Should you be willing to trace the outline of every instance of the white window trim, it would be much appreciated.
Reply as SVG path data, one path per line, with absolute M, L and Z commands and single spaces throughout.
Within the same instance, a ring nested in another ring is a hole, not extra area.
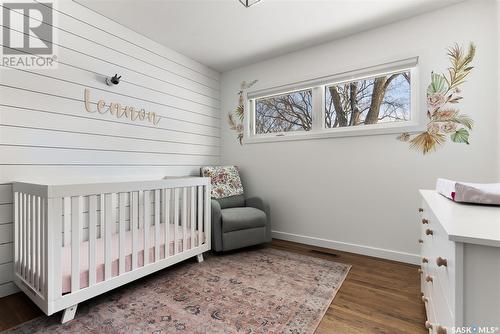
M 369 67 L 361 69 L 294 83 L 287 85 L 252 91 L 247 93 L 245 103 L 248 111 L 244 121 L 244 144 L 298 140 L 305 140 L 341 137 L 395 134 L 405 132 L 414 132 L 422 130 L 422 124 L 423 115 L 419 111 L 418 94 L 418 56 L 397 61 Z M 399 71 L 410 71 L 411 77 L 410 88 L 411 86 L 410 108 L 411 116 L 409 121 L 391 122 L 356 126 L 350 127 L 326 128 L 324 122 L 325 111 L 324 102 L 325 87 L 344 82 L 374 77 Z M 282 133 L 254 134 L 255 114 L 255 99 L 282 94 L 305 89 L 312 89 L 313 96 L 312 101 L 313 105 L 312 116 L 313 120 L 312 131 L 294 131 Z

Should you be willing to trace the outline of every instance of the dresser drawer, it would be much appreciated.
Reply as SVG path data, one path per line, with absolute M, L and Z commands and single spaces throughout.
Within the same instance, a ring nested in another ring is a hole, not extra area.
M 420 238 L 424 241 L 421 244 L 421 252 L 422 258 L 428 259 L 428 263 L 422 263 L 422 268 L 423 272 L 421 278 L 423 291 L 428 294 L 428 298 L 432 301 L 433 312 L 435 316 L 434 324 L 436 328 L 439 326 L 447 327 L 449 331 L 454 322 L 455 288 L 455 243 L 451 242 L 436 217 L 424 201 L 423 206 L 423 211 L 421 215 L 421 219 L 425 219 L 426 224 L 421 224 L 421 234 Z M 432 282 L 426 281 L 427 277 L 432 277 Z
M 427 319 L 426 321 L 430 324 L 432 325 L 436 323 L 435 308 L 433 303 L 433 299 L 431 296 L 431 292 L 429 292 L 429 288 L 431 288 L 427 285 L 423 285 L 423 291 L 422 289 L 423 297 L 427 298 L 427 301 L 423 302 L 425 303 L 425 307 Z M 435 333 L 433 328 L 429 328 L 429 334 L 431 334 Z

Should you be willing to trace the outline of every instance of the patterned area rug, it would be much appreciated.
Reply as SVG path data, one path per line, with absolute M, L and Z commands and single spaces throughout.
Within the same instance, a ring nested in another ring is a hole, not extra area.
M 348 273 L 350 266 L 325 260 L 269 248 L 263 248 L 218 256 L 209 256 L 200 264 L 190 260 L 80 304 L 75 319 L 63 325 L 59 323 L 60 313 L 50 317 L 42 316 L 8 331 L 18 333 L 205 333 L 313 333 Z

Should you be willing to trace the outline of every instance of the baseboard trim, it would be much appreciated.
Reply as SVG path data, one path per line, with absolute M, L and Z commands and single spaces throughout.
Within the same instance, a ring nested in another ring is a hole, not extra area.
M 369 256 L 370 256 L 417 265 L 420 263 L 420 257 L 418 254 L 414 254 L 379 248 L 349 243 L 302 235 L 278 231 L 272 231 L 272 237 L 276 239 L 284 240 L 320 247 L 333 249 Z

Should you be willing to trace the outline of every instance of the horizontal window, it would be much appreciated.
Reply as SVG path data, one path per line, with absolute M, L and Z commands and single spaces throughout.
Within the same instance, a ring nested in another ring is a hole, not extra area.
M 401 61 L 334 76 L 320 78 L 248 94 L 249 117 L 246 117 L 245 142 L 256 142 L 292 139 L 290 140 L 328 137 L 379 134 L 413 131 L 418 128 L 418 115 L 415 101 L 416 89 L 416 72 L 417 58 L 412 58 Z
M 312 90 L 303 90 L 289 93 L 261 98 L 255 100 L 255 134 L 279 133 L 295 131 L 309 131 L 312 127 Z
M 385 122 L 390 122 L 409 121 L 411 118 L 410 106 L 411 98 L 411 75 L 409 71 L 399 73 L 394 73 L 381 76 L 331 85 L 325 88 L 325 127 L 330 128 L 375 124 Z

